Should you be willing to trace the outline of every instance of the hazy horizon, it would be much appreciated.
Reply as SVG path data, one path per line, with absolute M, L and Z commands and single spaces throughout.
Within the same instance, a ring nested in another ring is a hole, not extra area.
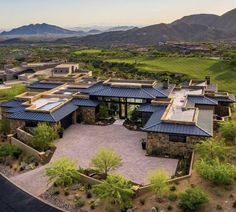
M 207 0 L 203 1 L 191 0 L 178 0 L 180 1 L 172 0 L 116 0 L 101 0 L 97 1 L 93 0 L 42 0 L 41 1 L 35 0 L 7 0 L 9 1 L 0 0 L 0 10 L 1 16 L 0 25 L 0 29 L 10 29 L 24 25 L 40 23 L 46 23 L 66 28 L 79 27 L 102 26 L 142 26 L 160 23 L 168 23 L 187 15 L 206 13 L 220 15 L 232 9 L 236 8 L 236 0 L 224 0 L 224 7 L 221 0 Z

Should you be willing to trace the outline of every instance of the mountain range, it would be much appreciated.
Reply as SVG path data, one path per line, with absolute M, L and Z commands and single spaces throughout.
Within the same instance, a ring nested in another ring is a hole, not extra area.
M 128 31 L 108 32 L 97 35 L 83 37 L 79 38 L 75 38 L 63 39 L 64 42 L 71 41 L 81 45 L 100 46 L 123 45 L 127 44 L 146 45 L 155 45 L 160 42 L 173 41 L 185 41 L 189 42 L 204 41 L 233 40 L 236 40 L 236 9 L 234 9 L 220 16 L 216 15 L 208 14 L 201 14 L 186 16 L 169 24 L 162 24 L 164 23 L 149 26 L 141 28 L 134 28 Z
M 155 45 L 160 42 L 171 41 L 207 41 L 230 40 L 236 40 L 236 8 L 220 16 L 212 14 L 201 14 L 186 16 L 169 24 L 165 24 L 163 23 L 139 28 L 130 26 L 123 26 L 115 27 L 104 30 L 91 28 L 86 31 L 81 28 L 74 28 L 71 30 L 48 24 L 32 24 L 13 29 L 7 32 L 5 31 L 0 34 L 0 37 L 11 37 L 10 42 L 20 41 L 20 39 L 14 39 L 16 38 L 28 36 L 54 37 L 55 38 L 54 42 L 59 43 L 72 43 L 77 45 L 96 46 L 101 46 L 124 45 L 130 44 L 143 45 Z M 3 42 L 7 44 L 7 39 Z M 28 39 L 27 42 L 31 42 Z

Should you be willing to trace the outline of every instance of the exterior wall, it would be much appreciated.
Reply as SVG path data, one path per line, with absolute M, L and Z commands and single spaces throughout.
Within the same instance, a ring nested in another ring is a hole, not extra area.
M 17 139 L 19 139 L 19 140 L 24 142 L 24 143 L 28 145 L 32 143 L 33 136 L 30 134 L 26 132 L 20 128 L 17 128 Z
M 19 140 L 13 137 L 11 137 L 10 140 L 10 144 L 11 144 L 18 147 L 19 148 L 24 152 L 29 155 L 31 155 L 35 157 L 36 158 L 38 159 L 36 160 L 43 161 L 46 156 L 45 157 L 45 152 L 39 152 L 31 147 L 25 144 Z
M 10 131 L 11 133 L 15 133 L 17 129 L 17 128 L 25 126 L 25 121 L 20 120 L 16 120 L 10 119 Z
M 148 133 L 147 138 L 147 152 L 148 154 L 152 154 L 153 151 L 157 150 L 161 152 L 161 154 L 167 154 L 175 156 L 182 155 L 186 154 L 191 152 L 194 144 L 198 143 L 198 142 L 204 138 L 200 137 L 192 136 L 187 136 L 186 139 L 186 143 L 180 142 L 173 142 L 169 141 L 169 134 L 159 133 Z
M 95 124 L 96 120 L 96 116 L 95 109 L 94 107 L 80 107 L 77 111 L 77 118 L 79 118 L 81 122 L 83 122 L 87 124 Z

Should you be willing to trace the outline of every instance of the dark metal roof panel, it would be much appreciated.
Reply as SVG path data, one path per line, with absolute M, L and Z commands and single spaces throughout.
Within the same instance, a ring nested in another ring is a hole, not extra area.
M 22 112 L 17 112 L 9 115 L 10 120 L 11 119 L 22 120 L 34 121 L 49 122 L 51 123 L 56 122 L 53 117 L 52 117 L 50 113 L 40 112 L 24 111 L 20 111 Z
M 166 109 L 166 107 L 162 106 L 164 107 L 159 107 L 158 110 L 153 113 L 147 122 L 144 128 L 145 128 L 145 129 L 153 126 L 161 122 L 161 118 L 164 113 Z
M 229 103 L 234 103 L 235 101 L 235 97 L 232 95 L 228 96 L 230 97 L 222 97 L 220 96 L 216 97 L 218 96 L 214 97 L 209 97 L 207 98 L 211 99 L 215 101 Z
M 144 104 L 140 106 L 137 110 L 137 112 L 150 112 L 148 113 L 152 112 L 151 113 L 156 111 L 160 109 L 160 108 L 167 107 L 165 106 L 156 105 L 148 104 Z
M 12 99 L 13 100 L 5 101 L 7 102 L 2 102 L 0 106 L 5 107 L 10 107 L 11 108 L 21 106 L 21 105 L 24 101 Z
M 60 108 L 55 111 L 51 113 L 52 116 L 56 122 L 59 121 L 70 114 L 78 109 L 78 106 L 74 105 L 72 102 L 68 102 L 70 103 L 67 103 Z
M 115 87 L 103 86 L 107 88 L 105 88 L 101 90 L 95 92 L 90 95 L 99 96 L 116 97 L 132 98 L 149 99 L 153 99 L 154 97 L 150 94 L 149 94 L 145 91 L 143 89 L 137 88 L 117 88 Z
M 75 99 L 72 101 L 74 105 L 78 106 L 91 107 L 95 107 L 99 105 L 100 103 L 100 102 L 96 100 L 86 99 Z
M 207 97 L 203 96 L 188 96 L 187 101 L 188 101 L 187 105 L 193 105 L 197 104 L 202 105 L 216 105 L 218 104 L 217 101 L 215 101 Z
M 153 126 L 147 127 L 149 128 L 144 128 L 144 131 L 151 132 L 165 133 L 172 134 L 179 134 L 186 135 L 197 136 L 210 137 L 210 135 L 206 132 L 195 125 L 174 124 L 168 123 L 160 123 Z
M 93 93 L 98 91 L 104 89 L 104 87 L 103 82 L 99 82 L 93 85 L 88 88 L 87 88 L 80 92 L 84 93 L 87 93 L 91 95 L 93 95 Z
M 206 132 L 210 134 L 212 137 L 213 135 L 213 110 L 199 110 L 198 118 L 197 123 L 198 126 Z
M 52 89 L 57 87 L 63 84 L 61 83 L 46 83 L 40 82 L 37 82 L 33 83 L 27 86 L 28 88 L 35 89 Z
M 9 118 L 12 119 L 22 120 L 31 121 L 37 121 L 54 123 L 59 121 L 76 110 L 78 107 L 71 102 L 69 102 L 62 106 L 62 107 L 51 113 L 47 112 L 29 111 L 24 110 L 19 112 L 15 112 L 15 113 L 9 115 Z
M 19 111 L 24 111 L 26 107 L 24 106 L 18 106 L 20 107 L 8 108 L 3 111 L 5 112 L 10 113 L 21 112 Z

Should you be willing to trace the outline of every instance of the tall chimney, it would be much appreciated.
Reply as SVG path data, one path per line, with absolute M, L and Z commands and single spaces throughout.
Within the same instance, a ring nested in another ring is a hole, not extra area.
M 162 83 L 162 87 L 165 89 L 168 89 L 169 87 L 169 78 L 165 78 L 167 79 L 164 79 Z
M 205 80 L 209 86 L 210 83 L 210 76 L 205 76 Z

